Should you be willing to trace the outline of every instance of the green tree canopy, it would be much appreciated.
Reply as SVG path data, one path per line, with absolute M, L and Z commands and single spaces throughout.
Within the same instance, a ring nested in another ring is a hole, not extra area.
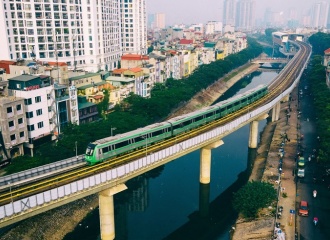
M 261 182 L 251 181 L 253 182 L 249 182 L 235 193 L 234 192 L 233 206 L 235 210 L 243 214 L 244 217 L 249 218 L 256 218 L 259 209 L 266 207 L 276 200 L 276 191 L 271 183 Z

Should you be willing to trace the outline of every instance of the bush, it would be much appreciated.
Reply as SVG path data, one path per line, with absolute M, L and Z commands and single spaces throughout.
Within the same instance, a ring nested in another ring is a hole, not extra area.
M 259 210 L 260 209 L 265 207 L 269 205 L 276 200 L 276 191 L 272 184 L 264 182 L 257 182 L 253 181 L 249 182 L 235 193 L 234 192 L 233 206 L 235 210 L 243 214 L 244 218 L 255 218 Z

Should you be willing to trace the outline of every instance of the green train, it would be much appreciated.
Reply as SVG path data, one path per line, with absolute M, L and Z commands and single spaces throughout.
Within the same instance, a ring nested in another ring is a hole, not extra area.
M 250 104 L 266 95 L 268 92 L 267 86 L 263 85 L 259 85 L 259 86 L 244 93 L 235 96 L 229 99 L 220 102 L 216 104 L 191 113 L 179 116 L 163 122 L 157 123 L 141 128 L 122 134 L 120 134 L 95 141 L 88 144 L 85 155 L 85 159 L 88 165 L 93 165 L 106 160 L 109 160 L 114 157 L 133 150 L 139 148 L 173 137 L 177 135 L 218 119 L 236 111 Z

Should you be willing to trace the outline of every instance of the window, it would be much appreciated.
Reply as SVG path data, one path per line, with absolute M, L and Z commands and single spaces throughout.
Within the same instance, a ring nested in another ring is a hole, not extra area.
M 19 118 L 18 120 L 18 124 L 23 124 L 23 118 Z
M 42 115 L 42 109 L 40 109 L 36 110 L 37 117 L 38 116 Z
M 47 94 L 47 98 L 49 101 L 50 97 L 50 94 Z
M 8 123 L 9 127 L 14 127 L 14 121 L 9 121 Z
M 43 122 L 39 122 L 38 125 L 39 130 L 41 128 L 43 128 Z
M 37 96 L 36 95 L 35 100 L 36 103 L 41 102 L 41 96 Z
M 49 105 L 48 107 L 48 112 L 51 112 L 52 110 L 52 109 Z
M 29 99 L 25 99 L 24 101 L 25 105 L 31 105 L 32 104 L 32 100 L 30 97 Z
M 7 113 L 12 113 L 13 111 L 12 107 L 7 107 Z
M 27 126 L 28 131 L 34 131 L 34 124 L 30 125 Z
M 18 111 L 22 110 L 22 105 L 20 104 L 18 105 L 16 105 L 16 110 Z
M 19 133 L 20 138 L 23 138 L 25 136 L 24 131 L 23 131 Z
M 12 140 L 13 142 L 16 138 L 15 134 L 14 134 L 10 135 L 11 142 Z
M 33 118 L 33 112 L 32 111 L 30 112 L 26 112 L 26 118 Z

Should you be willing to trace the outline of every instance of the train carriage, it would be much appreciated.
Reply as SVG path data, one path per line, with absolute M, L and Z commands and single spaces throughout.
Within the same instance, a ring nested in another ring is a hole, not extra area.
M 85 156 L 86 161 L 89 165 L 93 165 L 99 162 L 101 162 L 110 158 L 121 154 L 150 144 L 171 137 L 171 124 L 164 122 L 160 123 L 156 123 L 143 128 L 140 128 L 133 131 L 102 139 L 96 141 L 88 144 Z
M 217 106 L 209 106 L 211 107 L 204 108 L 201 110 L 196 111 L 191 113 L 176 117 L 169 120 L 168 121 L 172 126 L 172 132 L 173 136 L 174 136 L 187 131 L 215 120 L 219 118 L 220 116 L 219 107 Z
M 165 122 L 157 123 L 123 134 L 98 140 L 89 144 L 86 151 L 85 158 L 88 164 L 91 165 L 98 163 L 116 156 L 154 143 L 188 131 L 223 117 L 248 105 L 261 98 L 269 92 L 267 86 L 261 85 L 255 88 L 209 107 L 187 114 L 173 118 Z
M 239 94 L 229 99 L 220 102 L 214 105 L 220 107 L 220 117 L 222 117 L 233 112 L 238 110 L 250 104 L 259 99 L 268 93 L 268 89 L 267 86 L 263 85 L 258 85 L 258 86 L 241 94 Z

